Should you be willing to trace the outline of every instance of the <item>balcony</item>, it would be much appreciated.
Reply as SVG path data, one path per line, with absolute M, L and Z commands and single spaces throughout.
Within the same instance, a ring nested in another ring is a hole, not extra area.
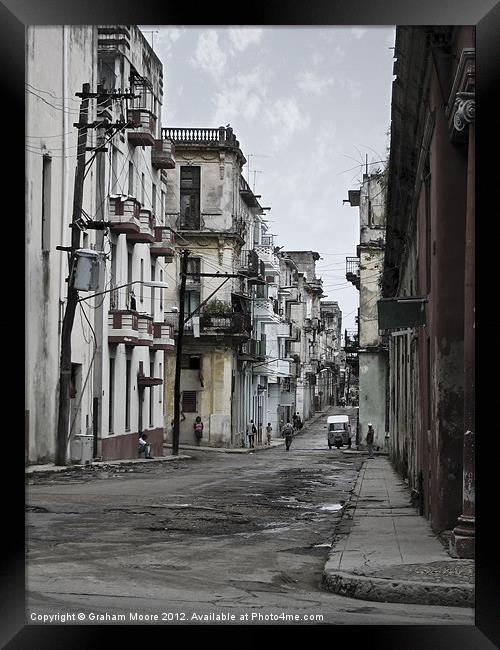
M 199 316 L 200 320 L 200 336 L 224 336 L 249 338 L 252 330 L 251 320 L 249 315 L 239 313 L 229 312 L 218 315 L 212 315 L 203 313 Z M 172 326 L 174 332 L 178 333 L 178 318 L 177 314 L 165 314 L 165 322 Z M 193 325 L 191 321 L 184 324 L 184 335 L 192 336 L 193 332 Z
M 108 344 L 124 344 L 127 346 L 134 346 L 138 344 L 139 337 L 138 326 L 138 315 L 136 311 L 130 310 L 123 310 L 111 309 L 108 314 Z
M 255 250 L 259 257 L 264 263 L 267 270 L 272 271 L 279 273 L 279 261 L 278 257 L 274 254 L 274 247 L 271 245 L 265 245 L 261 244 L 255 246 Z
M 256 207 L 260 208 L 259 202 L 243 176 L 240 176 L 240 183 L 239 190 L 241 198 L 243 199 L 248 207 Z
M 161 256 L 165 257 L 165 262 L 172 262 L 175 254 L 175 250 L 174 235 L 170 227 L 156 226 L 154 229 L 154 240 L 150 247 L 150 255 L 155 256 Z
M 173 350 L 175 347 L 175 341 L 171 338 L 172 328 L 170 324 L 163 322 L 153 322 L 153 344 L 152 346 L 154 350 Z
M 134 197 L 118 196 L 109 195 L 109 214 L 110 230 L 114 233 L 118 234 L 125 233 L 140 233 L 140 209 L 141 205 Z
M 194 236 L 198 237 L 201 233 L 204 237 L 210 235 L 217 236 L 235 236 L 239 238 L 239 243 L 244 244 L 245 222 L 234 215 L 203 213 L 190 213 L 186 212 L 185 214 L 177 213 L 171 213 L 167 215 L 172 220 L 169 222 L 174 224 L 175 229 L 181 232 L 183 237 L 190 236 Z
M 265 361 L 265 356 L 266 350 L 265 339 L 259 341 L 254 339 L 250 339 L 241 346 L 241 352 L 238 357 L 240 360 L 255 361 Z
M 359 349 L 359 337 L 357 331 L 351 330 L 345 330 L 345 336 L 344 349 L 346 353 L 357 353 Z
M 304 321 L 303 327 L 304 331 L 311 331 L 319 328 L 319 319 L 316 317 L 312 317 L 310 318 L 305 318 Z
M 153 347 L 153 317 L 145 314 L 138 314 L 138 341 L 135 345 Z
M 321 278 L 312 277 L 314 278 L 307 280 L 307 284 L 309 288 L 313 291 L 321 293 L 323 292 L 323 283 Z
M 128 142 L 134 146 L 153 146 L 155 143 L 156 125 L 157 119 L 152 112 L 144 108 L 136 108 L 132 109 L 128 109 L 127 116 L 128 120 L 134 128 L 128 131 Z
M 252 276 L 248 278 L 248 284 L 266 284 L 265 264 L 262 260 L 258 260 L 258 272 L 256 276 Z
M 171 140 L 174 144 L 197 145 L 219 145 L 219 144 L 239 147 L 239 143 L 236 138 L 231 127 L 207 128 L 188 128 L 164 127 L 162 130 L 162 138 Z
M 359 262 L 360 262 L 358 257 L 346 257 L 346 279 L 350 282 L 359 290 L 360 284 L 359 266 Z
M 133 243 L 145 243 L 152 244 L 154 241 L 154 237 L 155 219 L 150 210 L 144 209 L 140 209 L 139 218 L 139 232 L 131 232 L 127 233 L 127 240 Z
M 172 141 L 162 139 L 160 140 L 155 140 L 151 152 L 151 165 L 157 169 L 174 169 L 176 164 L 175 159 L 175 146 Z
M 269 323 L 280 323 L 280 318 L 277 312 L 277 302 L 271 298 L 266 298 L 262 297 L 260 298 L 256 298 L 254 302 L 254 319 Z
M 242 250 L 240 254 L 239 273 L 249 277 L 255 277 L 259 275 L 259 259 L 257 253 L 253 250 Z

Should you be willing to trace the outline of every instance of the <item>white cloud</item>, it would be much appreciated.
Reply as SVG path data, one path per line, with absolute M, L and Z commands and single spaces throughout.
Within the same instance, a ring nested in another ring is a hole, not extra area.
M 257 28 L 241 27 L 243 28 L 228 28 L 228 35 L 234 50 L 240 52 L 246 49 L 250 45 L 259 43 L 263 34 L 263 29 Z
M 310 72 L 302 72 L 297 75 L 297 86 L 306 94 L 311 93 L 318 96 L 322 95 L 325 91 L 327 87 L 333 83 L 334 79 L 330 77 L 321 77 L 315 72 L 308 71 Z
M 238 118 L 243 117 L 248 120 L 256 118 L 266 96 L 267 92 L 267 80 L 269 76 L 264 70 L 256 69 L 248 74 L 239 74 L 232 78 L 230 86 L 219 91 L 214 95 L 215 110 L 213 121 L 216 124 L 225 124 L 228 122 L 236 122 Z
M 153 43 L 155 51 L 161 51 L 162 57 L 167 58 L 171 56 L 172 47 L 187 30 L 184 28 L 172 27 L 159 27 L 152 36 L 153 36 Z M 148 31 L 145 28 L 144 32 L 147 38 L 149 36 Z
M 194 57 L 190 61 L 191 64 L 204 70 L 216 76 L 220 75 L 223 71 L 226 63 L 226 55 L 219 45 L 218 38 L 218 34 L 216 30 L 211 29 L 201 33 L 199 37 Z
M 305 129 L 309 126 L 310 122 L 309 116 L 303 115 L 300 110 L 296 102 L 292 97 L 287 99 L 280 99 L 276 101 L 270 106 L 266 107 L 264 115 L 264 119 L 267 125 L 273 128 L 272 135 L 272 141 L 275 146 L 280 147 L 288 143 L 292 135 L 298 131 Z

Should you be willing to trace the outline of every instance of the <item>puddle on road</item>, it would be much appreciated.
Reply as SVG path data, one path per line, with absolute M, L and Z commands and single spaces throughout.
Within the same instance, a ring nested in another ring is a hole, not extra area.
M 290 530 L 290 527 L 279 527 L 275 528 L 268 528 L 267 530 L 263 530 L 260 532 L 265 533 L 277 533 L 286 531 Z
M 343 506 L 340 504 L 326 504 L 319 506 L 321 510 L 333 511 L 337 511 L 341 510 Z
M 311 547 L 313 548 L 330 548 L 332 547 L 332 543 L 319 543 L 321 544 L 316 544 Z

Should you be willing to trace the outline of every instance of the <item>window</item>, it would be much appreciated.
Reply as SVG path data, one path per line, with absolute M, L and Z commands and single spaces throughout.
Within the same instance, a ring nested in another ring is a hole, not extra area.
M 154 391 L 155 387 L 151 385 L 150 389 L 149 410 L 149 428 L 153 427 L 154 421 Z M 154 377 L 154 361 L 150 361 L 150 377 Z
M 159 289 L 160 298 L 159 299 L 159 306 L 161 313 L 161 319 L 163 319 L 163 290 L 161 289 Z M 160 282 L 163 282 L 163 270 L 160 270 Z
M 140 299 L 141 303 L 143 302 L 144 298 L 144 284 L 143 286 L 144 278 L 144 261 L 142 258 L 140 261 Z
M 126 384 L 125 407 L 125 427 L 126 431 L 130 431 L 130 400 L 131 378 L 131 360 L 126 360 Z
M 181 368 L 186 369 L 194 369 L 199 370 L 201 367 L 201 357 L 198 355 L 181 354 Z
M 112 147 L 111 171 L 111 193 L 118 193 L 118 151 L 117 147 Z
M 186 316 L 190 314 L 199 307 L 200 301 L 200 291 L 185 291 L 185 310 Z
M 156 212 L 156 184 L 154 183 L 152 183 L 152 212 L 155 216 Z
M 145 175 L 143 172 L 141 175 L 141 203 L 143 207 L 145 204 Z
M 128 181 L 128 192 L 129 196 L 135 196 L 134 189 L 134 167 L 132 162 L 129 162 Z
M 180 173 L 180 229 L 195 230 L 200 230 L 200 167 L 186 166 L 182 166 Z
M 161 201 L 160 210 L 159 221 L 162 225 L 164 223 L 165 205 L 165 191 L 161 189 Z
M 162 401 L 162 395 L 163 385 L 159 387 L 158 396 L 159 394 L 159 400 L 158 400 L 161 405 Z M 159 377 L 163 379 L 163 376 L 162 363 L 159 363 Z
M 42 250 L 49 250 L 50 246 L 50 227 L 51 187 L 51 165 L 52 161 L 50 157 L 45 154 L 42 159 L 42 202 L 41 200 L 42 214 L 41 243 Z
M 197 274 L 195 275 L 189 275 L 186 279 L 187 284 L 199 284 L 200 280 L 201 258 L 188 258 L 187 267 L 187 274 Z
M 197 391 L 184 391 L 182 395 L 182 413 L 193 413 L 197 411 Z
M 155 311 L 155 288 L 151 286 L 150 292 L 151 290 L 151 305 L 150 314 L 154 319 Z M 151 281 L 155 281 L 155 264 L 156 263 L 152 262 L 151 267 Z M 161 289 L 160 292 L 161 294 Z
M 110 358 L 109 363 L 109 396 L 108 400 L 109 416 L 109 433 L 114 433 L 114 376 L 115 362 L 114 358 Z

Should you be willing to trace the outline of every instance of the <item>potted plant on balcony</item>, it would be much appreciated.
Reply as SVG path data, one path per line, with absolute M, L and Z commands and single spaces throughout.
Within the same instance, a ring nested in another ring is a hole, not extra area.
M 203 311 L 204 314 L 211 316 L 215 316 L 219 317 L 226 316 L 232 312 L 232 308 L 230 304 L 215 298 L 207 303 Z

